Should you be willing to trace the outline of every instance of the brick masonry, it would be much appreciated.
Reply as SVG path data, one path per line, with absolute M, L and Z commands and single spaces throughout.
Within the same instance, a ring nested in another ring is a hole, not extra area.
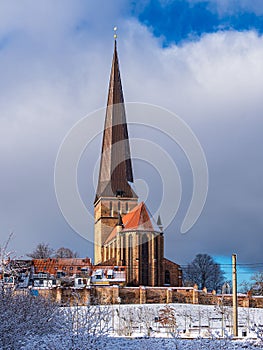
M 89 303 L 93 304 L 97 303 L 110 305 L 113 304 L 154 304 L 177 303 L 193 304 L 214 305 L 218 305 L 222 304 L 230 306 L 232 305 L 232 295 L 218 295 L 214 293 L 207 293 L 203 291 L 200 291 L 193 287 L 147 287 L 143 286 L 135 287 L 101 286 L 102 287 L 81 288 L 83 289 L 65 288 L 39 289 L 39 295 L 49 298 L 57 302 L 62 305 L 85 305 Z M 252 296 L 244 294 L 238 296 L 238 305 L 241 307 L 248 307 L 263 308 L 263 296 Z

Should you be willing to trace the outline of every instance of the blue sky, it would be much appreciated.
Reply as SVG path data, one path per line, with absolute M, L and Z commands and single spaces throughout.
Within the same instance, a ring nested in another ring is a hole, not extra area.
M 140 21 L 150 27 L 155 36 L 162 36 L 164 39 L 164 45 L 169 45 L 172 43 L 180 44 L 186 40 L 197 40 L 206 33 L 211 33 L 226 30 L 234 30 L 238 31 L 255 30 L 259 33 L 262 33 L 263 27 L 262 2 L 258 1 L 191 1 L 177 0 L 179 1 L 150 1 L 145 3 L 145 7 L 137 14 Z
M 55 249 L 63 245 L 70 247 L 82 256 L 92 256 L 92 245 L 69 226 L 59 210 L 54 189 L 54 164 L 60 144 L 67 133 L 78 120 L 97 109 L 105 106 L 113 46 L 113 26 L 118 25 L 118 46 L 123 87 L 126 101 L 158 105 L 179 115 L 192 129 L 202 146 L 207 158 L 210 182 L 207 201 L 202 214 L 192 229 L 185 235 L 180 234 L 180 227 L 191 197 L 192 185 L 191 169 L 180 149 L 153 133 L 130 128 L 131 136 L 147 137 L 166 151 L 178 166 L 182 182 L 182 203 L 173 221 L 166 230 L 166 256 L 182 264 L 192 260 L 196 253 L 205 253 L 230 260 L 233 252 L 237 253 L 239 263 L 261 263 L 263 240 L 263 183 L 262 134 L 263 46 L 262 27 L 263 1 L 234 0 L 140 1 L 117 0 L 113 1 L 52 1 L 38 2 L 27 0 L 25 5 L 18 1 L 0 2 L 0 134 L 0 155 L 1 163 L 0 186 L 0 242 L 4 241 L 10 231 L 15 231 L 11 247 L 21 257 L 41 241 L 49 242 Z M 79 191 L 87 209 L 91 214 L 94 197 L 94 169 L 100 153 L 101 134 L 90 144 L 81 160 L 78 171 Z M 147 205 L 152 213 L 156 212 L 162 193 L 161 176 L 150 166 L 139 160 L 134 160 L 134 174 L 136 179 L 145 181 L 143 191 L 148 187 Z M 87 232 L 93 232 L 92 223 L 83 217 Z M 166 208 L 160 212 L 165 222 Z M 97 121 L 103 127 L 103 117 Z

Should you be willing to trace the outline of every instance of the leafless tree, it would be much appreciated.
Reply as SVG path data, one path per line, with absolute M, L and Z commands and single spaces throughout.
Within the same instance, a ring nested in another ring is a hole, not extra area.
M 6 273 L 10 273 L 12 272 L 10 262 L 12 259 L 14 255 L 14 252 L 13 252 L 8 249 L 8 247 L 13 235 L 13 233 L 10 233 L 6 241 L 2 245 L 0 242 L 0 274 L 1 280 L 0 280 L 2 288 L 4 285 L 4 277 Z
M 110 329 L 111 312 L 108 305 L 102 305 L 93 301 L 91 306 L 90 302 L 84 306 L 80 306 L 81 302 L 78 294 L 75 294 L 73 306 L 66 307 L 65 306 L 61 312 L 63 320 L 62 325 L 62 332 L 64 340 L 64 345 L 63 349 L 76 349 L 85 348 L 90 349 L 103 348 L 106 344 L 107 335 Z
M 55 257 L 58 258 L 76 258 L 78 256 L 77 252 L 73 252 L 71 249 L 63 247 L 61 247 L 57 249 L 55 253 Z
M 58 322 L 59 313 L 58 312 L 58 306 L 46 298 L 32 296 L 26 291 L 19 292 L 9 289 L 5 289 L 4 293 L 1 294 L 0 299 L 0 348 L 7 349 L 21 349 L 21 345 L 28 340 L 30 336 L 41 336 L 59 331 L 60 326 L 60 322 Z
M 263 295 L 263 272 L 256 272 L 251 278 L 252 283 L 251 290 L 251 291 L 253 295 Z
M 221 269 L 219 265 L 215 262 L 213 258 L 207 254 L 197 254 L 193 261 L 184 269 L 183 274 L 184 281 L 185 285 L 192 285 L 197 284 L 200 290 L 205 287 L 209 290 L 214 290 L 218 291 L 222 286 L 224 282 L 224 273 Z
M 138 316 L 137 309 L 133 308 L 126 309 L 125 307 L 115 310 L 117 311 L 117 315 L 119 319 L 119 334 L 121 334 L 127 336 L 131 336 L 133 332 L 134 328 L 136 324 L 136 321 L 138 321 Z
M 27 254 L 28 257 L 35 259 L 46 259 L 51 257 L 54 252 L 55 251 L 51 248 L 50 248 L 49 244 L 45 243 L 39 243 L 36 247 L 34 251 L 30 253 Z
M 252 283 L 248 281 L 242 281 L 240 284 L 239 288 L 239 292 L 242 293 L 248 293 L 251 289 L 252 287 Z
M 58 314 L 58 309 L 57 305 L 46 298 L 36 297 L 31 296 L 29 290 L 15 290 L 15 288 L 10 288 L 8 283 L 5 283 L 5 276 L 17 277 L 24 267 L 23 264 L 18 264 L 15 258 L 15 253 L 9 250 L 9 244 L 13 234 L 10 234 L 7 240 L 4 244 L 0 244 L 0 270 L 1 278 L 0 309 L 0 348 L 7 349 L 21 349 L 24 341 L 29 339 L 30 335 L 42 335 L 59 330 L 57 327 L 61 322 L 57 322 Z
M 159 317 L 158 321 L 161 325 L 162 326 L 168 329 L 168 331 L 174 333 L 177 327 L 176 318 L 176 314 L 175 309 L 171 306 L 167 305 L 165 306 L 159 310 Z

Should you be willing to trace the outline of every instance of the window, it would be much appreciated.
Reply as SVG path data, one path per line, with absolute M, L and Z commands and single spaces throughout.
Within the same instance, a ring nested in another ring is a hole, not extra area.
M 158 259 L 158 236 L 157 236 L 155 237 L 154 238 L 154 255 L 155 261 L 158 263 L 154 266 L 156 267 L 155 280 L 155 285 L 158 285 L 159 268 Z
M 74 267 L 70 266 L 70 270 L 73 270 L 73 268 Z
M 165 270 L 165 284 L 170 284 L 170 274 L 169 270 Z
M 66 266 L 63 266 L 62 269 L 65 270 L 66 270 Z
M 127 214 L 129 210 L 129 205 L 127 201 L 126 203 L 126 210 Z
M 110 217 L 111 216 L 113 216 L 113 210 L 112 201 L 110 201 L 109 206 Z
M 132 283 L 133 281 L 133 238 L 131 233 L 128 238 L 128 245 L 129 243 L 128 250 L 128 254 L 129 274 L 129 281 L 127 282 Z
M 78 266 L 77 269 L 79 272 L 81 269 L 81 267 Z
M 148 238 L 147 234 L 143 234 L 142 238 L 141 253 L 141 262 L 142 266 L 141 277 L 141 283 L 144 285 L 148 285 L 149 281 L 149 247 Z
M 82 284 L 82 280 L 80 279 L 78 279 L 78 285 L 81 285 Z

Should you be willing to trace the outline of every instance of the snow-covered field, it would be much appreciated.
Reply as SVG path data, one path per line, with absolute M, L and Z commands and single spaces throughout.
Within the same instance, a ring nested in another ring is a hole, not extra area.
M 169 327 L 169 321 L 166 327 L 158 321 L 158 317 L 167 305 L 122 305 L 110 307 L 110 316 L 111 327 L 110 336 L 104 349 L 165 349 L 169 350 L 176 349 L 254 349 L 263 349 L 263 334 L 261 325 L 263 324 L 263 309 L 241 308 L 238 309 L 239 319 L 239 339 L 233 340 L 231 335 L 232 329 L 232 308 L 224 306 L 196 305 L 184 304 L 169 304 L 168 307 L 174 310 L 174 315 L 176 322 L 176 327 Z
M 169 350 L 178 349 L 182 350 L 219 349 L 263 349 L 263 309 L 239 308 L 239 334 L 237 339 L 232 338 L 232 307 L 221 306 L 178 304 L 108 305 L 94 305 L 67 307 L 60 307 L 49 301 L 24 295 L 18 296 L 9 295 L 0 306 L 0 349 L 11 350 L 105 350 L 125 349 L 138 350 L 142 349 L 159 350 L 165 349 Z
M 248 340 L 242 341 L 232 341 L 227 339 L 221 340 L 197 339 L 192 340 L 170 339 L 164 339 L 166 338 L 158 339 L 153 338 L 145 339 L 123 339 L 109 339 L 106 345 L 102 348 L 98 347 L 97 349 L 114 350 L 125 350 L 123 349 L 136 350 L 146 349 L 153 350 L 196 350 L 200 349 L 215 350 L 223 349 L 228 350 L 236 349 L 235 350 L 253 349 L 256 350 L 263 349 L 263 348 L 260 344 L 256 345 L 255 343 Z
M 232 330 L 232 308 L 225 306 L 199 305 L 185 304 L 169 304 L 168 307 L 174 310 L 174 316 L 176 323 L 176 333 L 185 338 L 194 337 L 208 337 L 212 334 L 231 334 Z M 167 304 L 150 304 L 146 305 L 128 305 L 110 306 L 111 330 L 112 333 L 120 335 L 138 336 L 149 335 L 156 337 L 165 336 L 171 332 L 168 321 L 167 327 L 162 327 L 162 323 L 158 322 L 158 317 Z M 263 325 L 263 309 L 243 308 L 238 308 L 238 315 L 239 337 L 246 334 L 247 336 L 256 337 L 254 329 L 256 325 Z M 146 331 L 150 329 L 150 334 Z

